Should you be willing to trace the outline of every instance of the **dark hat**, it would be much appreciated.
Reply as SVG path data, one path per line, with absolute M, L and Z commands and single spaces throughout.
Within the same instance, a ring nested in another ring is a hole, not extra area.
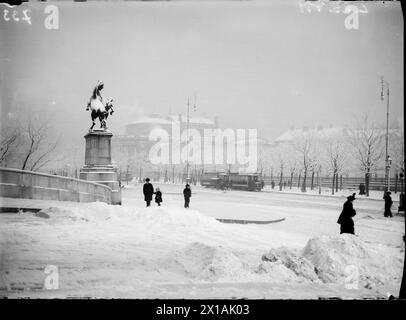
M 190 187 L 189 183 L 188 185 L 187 183 L 185 187 Z
M 354 193 L 346 198 L 351 201 L 352 201 L 356 199 L 355 197 L 356 193 Z
M 148 178 L 146 178 L 145 181 L 148 182 L 151 180 Z
M 392 193 L 389 191 L 385 192 L 389 195 Z

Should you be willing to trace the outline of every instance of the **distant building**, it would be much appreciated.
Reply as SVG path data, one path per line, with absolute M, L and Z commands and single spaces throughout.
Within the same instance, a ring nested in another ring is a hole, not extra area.
M 157 170 L 172 171 L 176 169 L 177 173 L 184 170 L 184 164 L 174 166 L 170 163 L 164 166 L 153 165 L 148 158 L 151 147 L 157 142 L 149 139 L 152 130 L 159 129 L 165 130 L 168 134 L 170 143 L 172 142 L 172 129 L 175 124 L 179 129 L 180 133 L 187 129 L 187 117 L 181 114 L 177 115 L 164 116 L 157 114 L 148 114 L 136 119 L 125 126 L 125 133 L 122 135 L 117 135 L 113 137 L 113 153 L 116 163 L 122 170 L 131 171 L 133 176 L 139 177 L 143 177 L 156 174 Z M 199 131 L 202 136 L 205 129 L 214 129 L 218 128 L 218 120 L 216 116 L 213 120 L 203 117 L 189 117 L 189 128 Z M 193 167 L 190 171 L 198 169 Z

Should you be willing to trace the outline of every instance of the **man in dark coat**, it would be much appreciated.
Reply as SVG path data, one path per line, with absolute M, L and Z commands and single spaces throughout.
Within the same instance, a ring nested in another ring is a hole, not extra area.
M 156 188 L 155 197 L 155 201 L 158 205 L 159 207 L 160 205 L 160 203 L 163 202 L 162 198 L 162 194 L 159 188 Z
M 189 205 L 191 196 L 191 192 L 190 185 L 188 184 L 186 184 L 185 189 L 183 191 L 185 203 L 184 206 L 185 208 L 189 208 Z
M 393 203 L 391 196 L 390 197 L 391 192 L 387 191 L 384 196 L 385 204 L 384 217 L 392 217 L 391 207 Z
M 341 225 L 340 230 L 340 234 L 341 234 L 345 233 L 354 234 L 354 221 L 351 219 L 356 215 L 356 211 L 353 208 L 353 203 L 352 203 L 355 199 L 355 193 L 351 194 L 353 195 L 347 197 L 347 201 L 344 203 L 342 212 L 341 213 L 337 222 L 337 223 Z
M 151 180 L 148 178 L 147 177 L 143 186 L 143 189 L 144 199 L 146 202 L 146 206 L 149 207 L 152 200 L 153 195 L 154 193 L 154 189 L 152 184 L 148 182 Z
M 365 185 L 362 183 L 360 183 L 359 188 L 359 195 L 363 195 L 367 194 L 365 192 Z

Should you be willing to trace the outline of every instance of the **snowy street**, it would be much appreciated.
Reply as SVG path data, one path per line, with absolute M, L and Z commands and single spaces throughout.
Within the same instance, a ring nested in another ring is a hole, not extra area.
M 383 218 L 383 201 L 368 199 L 354 200 L 356 237 L 349 235 L 339 235 L 339 226 L 336 222 L 346 197 L 329 197 L 270 192 L 221 191 L 192 186 L 191 209 L 183 209 L 182 185 L 153 184 L 163 192 L 163 206 L 158 208 L 154 202 L 151 208 L 144 208 L 142 185 L 124 186 L 122 206 L 110 206 L 103 203 L 51 203 L 38 214 L 27 212 L 20 214 L 0 213 L 0 294 L 9 297 L 117 297 L 140 298 L 310 298 L 329 297 L 354 298 L 387 298 L 386 293 L 398 294 L 403 266 L 404 246 L 402 240 L 404 229 L 404 217 L 396 216 L 398 202 L 391 207 L 395 217 L 388 219 Z M 47 265 L 56 265 L 59 272 L 59 290 L 42 290 Z M 268 224 L 224 224 L 213 218 L 257 220 L 287 219 L 281 222 Z M 355 287 L 348 287 L 348 265 L 358 267 Z

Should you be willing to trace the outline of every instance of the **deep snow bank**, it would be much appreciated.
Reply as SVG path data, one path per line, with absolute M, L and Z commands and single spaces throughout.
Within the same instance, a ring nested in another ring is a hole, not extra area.
M 196 242 L 174 252 L 172 259 L 174 263 L 179 265 L 190 277 L 196 280 L 211 281 L 236 281 L 247 277 L 248 272 L 248 266 L 244 263 L 230 250 L 222 246 L 212 246 L 197 242 Z
M 402 266 L 402 259 L 398 256 L 394 256 L 389 247 L 381 245 L 372 246 L 356 236 L 347 234 L 343 234 L 339 236 L 322 236 L 310 239 L 302 251 L 303 252 L 295 253 L 288 248 L 283 247 L 276 249 L 272 249 L 262 257 L 263 262 L 262 268 L 266 268 L 267 264 L 281 264 L 288 269 L 293 271 L 297 276 L 312 281 L 317 282 L 321 281 L 325 283 L 341 283 L 344 285 L 373 289 L 378 285 L 384 285 L 396 283 L 400 281 Z
M 273 282 L 301 282 L 346 284 L 349 280 L 358 283 L 358 287 L 370 289 L 399 283 L 401 279 L 402 265 L 402 253 L 398 249 L 379 244 L 370 244 L 355 236 L 346 234 L 335 236 L 321 236 L 310 239 L 301 251 L 286 247 L 273 248 L 276 243 L 280 243 L 279 234 L 270 233 L 266 227 L 254 229 L 248 226 L 229 225 L 221 223 L 214 218 L 200 214 L 198 211 L 169 206 L 144 208 L 125 206 L 113 206 L 100 202 L 70 207 L 53 207 L 42 211 L 51 217 L 46 222 L 77 223 L 87 225 L 93 229 L 93 224 L 102 224 L 102 230 L 111 231 L 111 227 L 116 226 L 117 234 L 126 233 L 132 237 L 115 237 L 113 241 L 127 241 L 136 235 L 134 243 L 142 241 L 150 242 L 150 232 L 165 236 L 159 245 L 164 245 L 168 240 L 174 240 L 167 247 L 168 256 L 157 257 L 165 263 L 157 264 L 158 269 L 172 271 L 186 275 L 188 279 L 199 281 L 210 281 L 219 282 L 223 281 L 244 282 L 256 281 Z M 267 241 L 265 248 L 269 245 L 272 249 L 261 256 L 256 250 L 263 239 Z M 240 243 L 244 243 L 244 255 L 241 251 Z M 243 238 L 244 242 L 238 242 Z M 170 247 L 175 243 L 176 247 Z
M 201 214 L 197 211 L 176 207 L 155 207 L 143 208 L 127 206 L 115 206 L 100 202 L 94 202 L 80 205 L 76 207 L 51 207 L 40 211 L 49 215 L 51 219 L 55 219 L 95 223 L 105 222 L 114 223 L 131 223 L 138 226 L 159 227 L 188 227 L 192 228 L 196 227 L 203 228 L 221 229 L 224 225 L 212 217 L 206 216 Z

